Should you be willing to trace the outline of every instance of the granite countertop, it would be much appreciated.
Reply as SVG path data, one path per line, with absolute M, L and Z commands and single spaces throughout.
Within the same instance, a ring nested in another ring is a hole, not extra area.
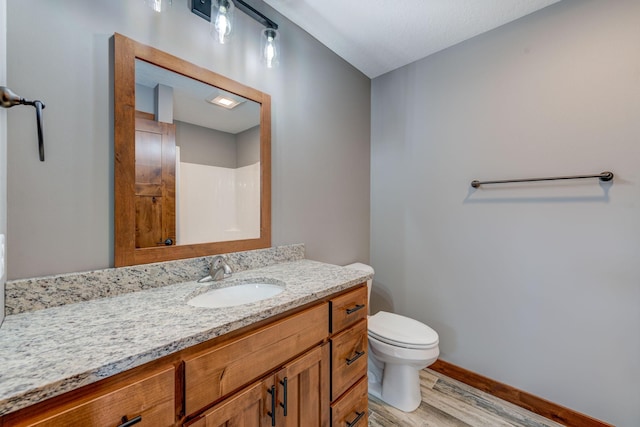
M 12 412 L 46 399 L 97 381 L 289 310 L 361 283 L 371 277 L 366 273 L 337 266 L 303 259 L 240 272 L 220 282 L 197 283 L 192 281 L 110 297 L 8 316 L 0 328 L 0 415 Z M 222 308 L 197 308 L 186 304 L 187 300 L 206 289 L 259 280 L 285 285 L 285 290 L 275 297 L 245 305 Z

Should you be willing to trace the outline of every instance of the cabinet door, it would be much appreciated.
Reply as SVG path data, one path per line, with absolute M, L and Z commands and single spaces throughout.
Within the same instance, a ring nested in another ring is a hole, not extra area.
M 142 248 L 175 244 L 176 240 L 175 209 L 175 183 L 176 177 L 175 166 L 175 125 L 136 117 L 135 146 L 135 193 L 136 231 L 135 240 L 136 248 Z
M 293 427 L 325 427 L 329 425 L 329 345 L 325 344 L 312 350 L 288 364 L 276 374 L 277 400 L 278 416 L 276 420 L 276 426 Z
M 265 427 L 272 426 L 276 416 L 275 412 L 271 412 L 275 405 L 275 394 L 276 394 L 273 377 L 272 376 L 264 380 L 257 382 L 222 402 L 186 426 L 191 427 Z

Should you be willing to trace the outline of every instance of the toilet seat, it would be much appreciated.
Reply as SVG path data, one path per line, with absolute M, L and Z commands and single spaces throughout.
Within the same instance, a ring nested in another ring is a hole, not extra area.
M 406 343 L 378 336 L 369 332 L 369 337 L 392 346 L 402 348 L 420 350 L 425 350 L 433 348 L 438 347 L 438 342 L 431 344 L 427 345 L 423 345 Z
M 372 337 L 382 342 L 399 347 L 414 349 L 428 349 L 437 346 L 439 342 L 438 334 L 428 326 L 416 320 L 407 317 L 392 313 L 381 311 L 368 319 L 368 334 Z

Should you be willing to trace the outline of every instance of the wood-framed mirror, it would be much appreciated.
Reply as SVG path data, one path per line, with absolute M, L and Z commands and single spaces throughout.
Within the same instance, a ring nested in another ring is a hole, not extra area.
M 114 148 L 115 156 L 114 187 L 115 233 L 114 246 L 116 267 L 188 258 L 269 247 L 271 243 L 271 110 L 269 95 L 169 54 L 116 33 L 114 39 Z M 213 105 L 215 97 L 239 107 Z

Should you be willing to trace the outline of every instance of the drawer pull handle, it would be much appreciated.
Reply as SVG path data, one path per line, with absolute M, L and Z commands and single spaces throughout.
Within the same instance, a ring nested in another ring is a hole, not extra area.
M 350 422 L 347 421 L 346 424 L 347 427 L 352 427 L 356 425 L 365 414 L 364 410 L 363 412 L 356 412 L 357 417 L 352 421 Z
M 361 351 L 361 352 L 356 351 L 355 355 L 353 357 L 349 358 L 346 359 L 346 363 L 347 365 L 351 365 L 353 363 L 365 354 L 365 351 Z
M 129 427 L 142 421 L 142 417 L 138 416 L 130 420 L 125 416 L 123 416 L 121 420 L 121 425 L 120 423 L 119 427 Z
M 284 392 L 283 402 L 279 404 L 283 409 L 283 413 L 286 418 L 287 414 L 287 377 L 285 377 L 280 383 L 283 387 L 283 394 Z
M 271 425 L 272 427 L 276 425 L 275 423 L 276 419 L 276 406 L 275 385 L 274 385 L 269 389 L 267 390 L 268 392 L 271 396 L 271 411 L 266 414 L 271 417 Z
M 365 304 L 357 304 L 355 307 L 346 309 L 346 314 L 348 315 L 353 313 L 365 307 Z

